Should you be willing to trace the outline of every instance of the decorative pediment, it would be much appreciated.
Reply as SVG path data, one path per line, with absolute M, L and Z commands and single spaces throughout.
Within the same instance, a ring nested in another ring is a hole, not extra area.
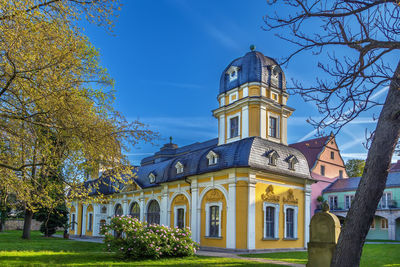
M 296 198 L 295 197 L 292 189 L 289 189 L 287 192 L 287 196 L 282 198 L 284 203 L 294 204 L 298 204 L 298 199 Z
M 219 190 L 215 189 L 212 189 L 212 190 L 208 192 L 206 199 L 208 201 L 218 201 L 223 199 L 223 195 L 222 194 Z
M 184 169 L 184 165 L 179 161 L 178 161 L 175 166 L 177 173 L 177 174 L 182 173 Z
M 153 183 L 151 184 L 155 183 L 156 179 L 156 174 L 153 170 L 152 172 L 150 172 L 148 176 L 149 178 L 150 183 Z
M 261 194 L 263 195 L 261 196 L 264 201 L 273 202 L 279 202 L 280 197 L 277 195 L 275 195 L 273 186 L 271 185 L 270 185 L 266 188 L 265 193 Z
M 174 201 L 176 205 L 177 204 L 185 204 L 187 203 L 186 198 L 183 194 L 179 194 L 181 195 L 176 196 Z
M 297 156 L 291 155 L 285 160 L 288 162 L 288 167 L 289 169 L 294 170 L 295 166 L 295 164 L 297 164 L 299 162 L 297 158 L 295 157 Z
M 269 150 L 271 151 L 267 151 L 265 155 L 269 158 L 269 163 L 270 165 L 274 165 L 275 166 L 277 162 L 277 159 L 280 157 L 276 150 Z
M 120 191 L 123 192 L 129 192 L 139 190 L 142 188 L 133 180 L 130 180 L 132 181 L 128 181 L 130 182 L 124 186 Z

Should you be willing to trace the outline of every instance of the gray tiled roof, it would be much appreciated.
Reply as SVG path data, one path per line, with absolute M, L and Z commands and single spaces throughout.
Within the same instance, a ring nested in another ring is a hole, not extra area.
M 274 59 L 265 56 L 260 52 L 256 51 L 252 51 L 247 53 L 242 57 L 236 59 L 231 62 L 225 69 L 222 73 L 220 80 L 220 87 L 219 92 L 220 94 L 228 91 L 248 82 L 259 82 L 270 85 L 270 80 L 269 69 L 273 66 L 278 65 Z M 230 82 L 229 76 L 226 72 L 232 66 L 239 67 L 238 78 Z M 285 89 L 285 76 L 282 71 L 283 79 L 283 86 Z
M 352 178 L 338 179 L 333 183 L 323 190 L 323 193 L 337 192 L 346 191 L 353 191 L 357 190 L 357 188 L 361 179 L 361 177 L 354 177 Z M 386 183 L 386 187 L 400 187 L 400 172 L 392 172 L 388 174 L 388 175 Z
M 143 164 L 135 170 L 136 174 L 135 180 L 138 185 L 143 188 L 147 188 L 157 186 L 162 183 L 185 179 L 186 177 L 230 168 L 243 167 L 247 167 L 272 173 L 286 175 L 306 179 L 312 179 L 310 175 L 307 161 L 303 154 L 298 150 L 291 147 L 266 140 L 259 137 L 250 137 L 238 141 L 218 146 L 217 139 L 213 139 L 202 143 L 197 143 L 187 146 L 179 148 L 174 147 L 175 152 L 169 151 L 171 155 L 177 154 L 168 158 L 157 158 L 158 152 L 154 155 L 143 160 Z M 275 150 L 279 156 L 275 166 L 269 165 L 269 159 L 267 155 L 271 150 Z M 211 150 L 219 156 L 217 164 L 209 165 L 206 156 Z M 289 165 L 287 161 L 290 156 L 295 156 L 299 162 L 295 166 L 295 170 L 290 170 Z M 101 191 L 105 194 L 110 194 L 116 192 L 109 186 L 102 186 Z M 175 166 L 177 162 L 183 163 L 184 167 L 183 173 L 177 174 Z M 156 180 L 154 184 L 150 184 L 149 174 L 152 173 L 156 176 Z M 108 178 L 104 175 L 103 180 Z

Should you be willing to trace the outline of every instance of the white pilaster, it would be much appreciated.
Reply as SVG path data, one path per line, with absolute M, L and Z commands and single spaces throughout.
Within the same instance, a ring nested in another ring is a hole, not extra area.
M 243 106 L 242 109 L 242 138 L 245 138 L 249 136 L 249 117 L 248 106 Z
M 243 98 L 244 98 L 248 96 L 248 87 L 247 86 L 243 88 Z
M 82 212 L 82 233 L 80 234 L 85 235 L 86 233 L 87 226 L 86 215 L 87 209 L 87 205 L 83 205 Z
M 391 240 L 395 240 L 396 238 L 396 223 L 395 218 L 396 217 L 392 216 L 388 218 L 388 239 Z
M 311 185 L 306 182 L 305 187 L 304 195 L 305 199 L 304 203 L 304 247 L 307 248 L 310 236 L 310 227 L 309 227 L 311 219 Z
M 266 107 L 265 105 L 261 105 L 260 108 L 260 137 L 262 138 L 266 138 L 267 136 L 267 125 L 266 127 L 267 115 Z
M 124 215 L 129 215 L 128 204 L 127 196 L 125 195 L 124 194 L 124 199 L 122 200 L 123 214 Z
M 146 211 L 145 210 L 145 202 L 144 193 L 142 192 L 141 191 L 139 200 L 140 212 L 140 221 L 144 222 L 144 215 Z
M 166 186 L 165 185 L 162 191 L 161 201 L 160 220 L 160 224 L 168 226 L 169 225 L 168 220 L 168 187 Z
M 225 144 L 225 115 L 223 114 L 219 116 L 219 140 L 218 144 L 221 145 L 221 144 Z
M 281 128 L 281 140 L 282 144 L 288 145 L 287 144 L 287 116 L 282 114 L 282 118 L 281 123 L 282 123 Z
M 191 213 L 190 211 L 191 219 L 191 223 L 192 239 L 197 242 L 201 241 L 200 240 L 199 238 L 200 236 L 199 232 L 200 230 L 200 217 L 197 217 L 198 201 L 198 188 L 197 179 L 193 179 L 191 182 Z
M 97 215 L 100 211 L 99 205 L 98 204 L 94 204 L 92 205 L 93 207 L 93 224 L 92 235 L 94 236 L 98 236 L 99 234 L 99 230 L 100 224 L 97 220 Z
M 255 249 L 255 205 L 256 201 L 255 200 L 255 189 L 256 185 L 255 178 L 256 180 L 255 174 L 250 174 L 249 176 L 248 191 L 248 234 L 247 232 L 248 239 L 247 246 L 248 244 L 248 249 Z
M 227 240 L 226 238 L 227 245 L 226 243 L 227 248 L 234 249 L 236 248 L 236 180 L 235 173 L 229 173 L 229 187 L 227 204 Z

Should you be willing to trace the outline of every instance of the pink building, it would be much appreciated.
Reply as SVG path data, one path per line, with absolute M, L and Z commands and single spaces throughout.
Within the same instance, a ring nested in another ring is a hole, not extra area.
M 337 179 L 348 178 L 345 168 L 344 162 L 342 158 L 334 136 L 332 135 L 313 139 L 288 145 L 302 152 L 307 159 L 311 175 L 317 182 L 310 186 L 312 190 L 311 197 L 311 215 L 314 214 L 318 204 L 317 198 L 322 195 L 322 190 L 325 188 Z

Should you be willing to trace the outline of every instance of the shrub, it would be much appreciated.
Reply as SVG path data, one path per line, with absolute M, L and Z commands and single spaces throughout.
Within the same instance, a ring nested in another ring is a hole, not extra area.
M 110 224 L 103 226 L 101 233 L 105 235 L 104 241 L 109 251 L 115 251 L 121 257 L 131 259 L 151 258 L 155 259 L 163 257 L 181 257 L 194 255 L 199 245 L 191 239 L 191 232 L 189 228 L 179 229 L 181 228 L 172 228 L 161 225 L 148 225 L 144 222 L 140 222 L 137 218 L 133 218 L 129 216 L 117 216 L 112 218 Z

